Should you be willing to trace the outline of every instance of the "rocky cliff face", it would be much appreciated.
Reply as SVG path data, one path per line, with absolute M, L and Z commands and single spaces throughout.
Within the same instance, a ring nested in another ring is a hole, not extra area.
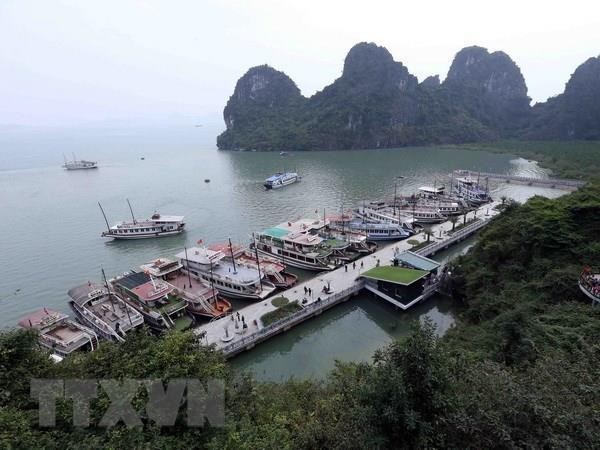
M 525 82 L 518 66 L 503 52 L 490 53 L 483 47 L 468 47 L 458 52 L 443 83 L 436 74 L 420 83 L 401 62 L 395 61 L 387 49 L 371 43 L 359 43 L 350 50 L 344 62 L 342 76 L 310 98 L 304 98 L 295 84 L 288 76 L 266 65 L 252 68 L 239 80 L 224 110 L 224 118 L 228 129 L 216 139 L 220 149 L 297 150 L 392 147 L 410 145 L 474 142 L 509 137 L 561 137 L 600 138 L 600 61 L 592 57 L 573 74 L 564 94 L 532 109 Z M 560 120 L 555 118 L 559 111 Z
M 500 131 L 514 129 L 527 119 L 530 111 L 530 99 L 527 95 L 527 86 L 519 68 L 509 56 L 503 52 L 494 52 L 490 54 L 485 48 L 474 46 L 463 49 L 456 54 L 443 85 L 452 93 L 452 101 L 466 109 L 473 117 L 489 127 Z
M 589 59 L 577 68 L 566 85 L 564 93 L 550 99 L 546 103 L 536 104 L 533 109 L 533 119 L 523 134 L 526 138 L 539 139 L 600 139 L 600 57 L 594 57 Z
M 296 85 L 285 73 L 278 71 L 267 65 L 250 68 L 243 77 L 238 80 L 233 94 L 230 98 L 224 110 L 224 119 L 227 130 L 217 138 L 217 144 L 219 148 L 228 149 L 252 149 L 256 148 L 275 149 L 281 145 L 280 138 L 273 140 L 275 137 L 288 129 L 290 120 L 294 120 L 295 115 L 305 101 Z M 279 130 L 276 134 L 272 130 Z

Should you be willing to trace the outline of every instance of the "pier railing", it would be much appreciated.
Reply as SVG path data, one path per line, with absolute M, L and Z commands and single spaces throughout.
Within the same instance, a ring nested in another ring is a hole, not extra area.
M 489 223 L 489 217 L 484 219 L 481 219 L 467 225 L 454 233 L 450 237 L 439 242 L 434 242 L 416 251 L 415 253 L 425 256 L 431 255 L 442 249 L 446 248 L 456 242 L 464 239 L 485 226 Z
M 303 307 L 303 309 L 277 321 L 249 335 L 226 346 L 222 349 L 225 355 L 232 355 L 249 346 L 264 340 L 286 328 L 301 322 L 318 311 L 322 311 L 335 304 L 347 297 L 359 291 L 364 285 L 364 281 L 357 281 L 354 285 L 331 295 L 327 298 L 320 301 L 315 301 Z

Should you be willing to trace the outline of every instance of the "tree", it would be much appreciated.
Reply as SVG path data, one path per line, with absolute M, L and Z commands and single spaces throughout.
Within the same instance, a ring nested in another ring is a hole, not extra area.
M 456 230 L 455 229 L 456 224 L 458 220 L 458 217 L 454 215 L 452 217 L 451 215 L 449 219 L 452 224 L 452 231 Z

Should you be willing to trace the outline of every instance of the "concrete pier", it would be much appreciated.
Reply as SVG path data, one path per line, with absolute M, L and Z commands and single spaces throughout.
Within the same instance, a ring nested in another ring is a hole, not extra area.
M 426 240 L 426 235 L 422 232 L 407 240 L 392 242 L 376 252 L 360 259 L 355 262 L 330 272 L 317 273 L 314 277 L 285 291 L 278 293 L 266 300 L 250 304 L 231 315 L 210 322 L 199 327 L 194 331 L 201 337 L 204 344 L 214 344 L 229 357 L 248 349 L 265 340 L 294 326 L 355 295 L 365 287 L 365 282 L 360 277 L 361 273 L 380 265 L 389 265 L 396 251 L 411 250 L 412 245 L 407 242 L 412 239 L 422 242 Z M 450 221 L 431 226 L 431 244 L 421 248 L 415 252 L 424 256 L 431 255 L 465 239 L 489 223 L 490 219 L 500 212 L 494 209 L 500 202 L 492 202 L 468 213 L 467 220 L 472 222 L 452 233 L 452 225 Z M 290 302 L 297 301 L 303 309 L 279 321 L 263 327 L 261 317 L 265 314 L 276 309 L 270 299 L 284 295 Z M 237 322 L 237 313 L 242 318 L 249 328 L 243 329 L 241 320 Z M 327 295 L 323 291 L 324 286 L 330 286 L 331 290 Z M 459 216 L 456 227 L 463 223 L 463 217 Z M 305 287 L 312 290 L 312 295 L 305 294 Z M 474 217 L 479 220 L 473 222 Z

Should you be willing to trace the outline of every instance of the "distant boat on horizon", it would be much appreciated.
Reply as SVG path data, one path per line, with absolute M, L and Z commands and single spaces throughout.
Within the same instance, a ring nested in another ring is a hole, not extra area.
M 63 168 L 67 170 L 79 170 L 94 169 L 98 168 L 97 161 L 77 160 L 73 153 L 73 160 L 69 161 L 66 158 L 63 153 L 64 162 Z

